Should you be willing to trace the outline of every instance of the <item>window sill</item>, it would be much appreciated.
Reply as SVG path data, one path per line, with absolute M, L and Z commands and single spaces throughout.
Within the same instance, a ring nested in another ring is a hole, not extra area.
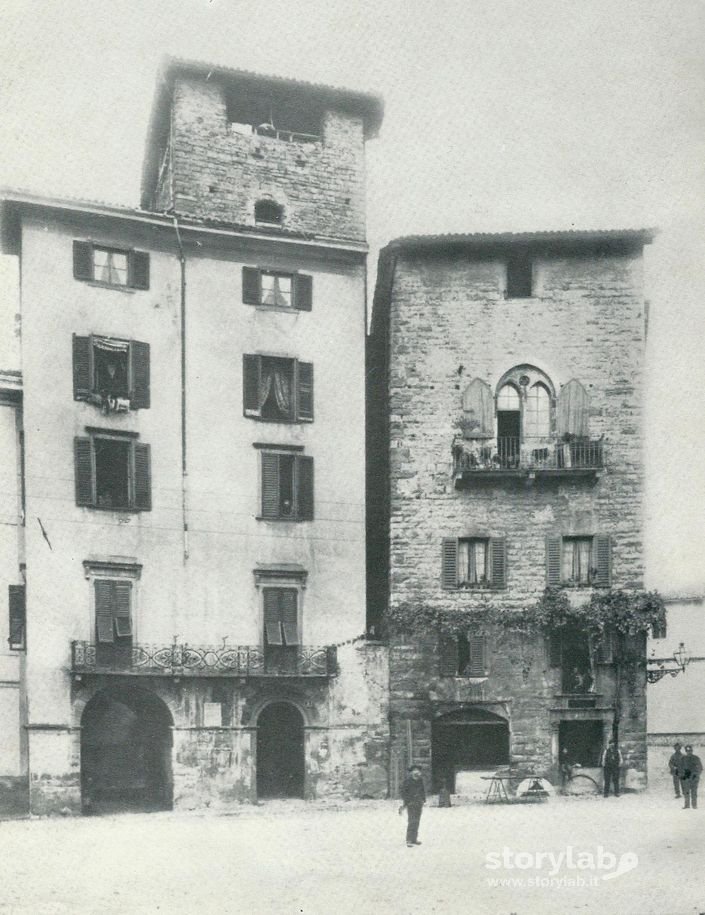
M 139 290 L 135 287 L 123 285 L 107 283 L 94 280 L 76 280 L 88 286 L 97 288 L 115 290 L 126 293 L 133 294 L 138 291 L 148 291 L 146 290 Z
M 302 309 L 298 309 L 294 306 L 289 306 L 267 305 L 262 303 L 252 306 L 256 311 L 271 312 L 276 312 L 294 314 L 301 314 L 303 310 Z
M 309 419 L 305 418 L 300 419 L 270 418 L 260 416 L 248 413 L 244 413 L 244 418 L 253 420 L 264 423 L 285 425 L 289 426 L 294 425 L 308 424 L 313 422 L 313 418 Z
M 151 509 L 146 509 L 131 507 L 107 507 L 92 505 L 83 505 L 77 507 L 89 509 L 93 511 L 110 512 L 122 515 L 129 514 L 139 514 L 145 511 L 149 511 Z
M 296 524 L 305 523 L 314 519 L 305 519 L 286 517 L 288 518 L 275 518 L 258 515 L 254 519 L 258 521 L 270 522 L 278 524 L 285 523 Z

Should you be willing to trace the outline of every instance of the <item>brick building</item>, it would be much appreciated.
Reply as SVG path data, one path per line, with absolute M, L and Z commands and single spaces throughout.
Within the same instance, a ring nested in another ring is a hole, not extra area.
M 1 759 L 9 795 L 28 781 L 32 812 L 99 810 L 126 804 L 141 807 L 215 807 L 266 796 L 376 795 L 386 792 L 387 674 L 385 649 L 360 637 L 366 632 L 364 409 L 366 274 L 364 147 L 380 126 L 382 104 L 373 96 L 171 59 L 160 73 L 146 148 L 141 209 L 5 192 L 2 205 L 3 250 L 20 261 L 19 363 L 2 365 L 4 505 L 2 572 L 10 610 L 9 650 L 1 658 L 13 690 L 1 693 L 3 725 L 18 738 Z
M 497 625 L 501 611 L 523 609 L 539 600 L 547 585 L 565 590 L 572 605 L 583 605 L 596 590 L 642 588 L 642 411 L 645 304 L 642 292 L 642 247 L 652 239 L 647 230 L 490 235 L 420 236 L 394 240 L 381 252 L 368 357 L 368 515 L 369 601 L 382 625 L 387 610 L 390 639 L 390 709 L 392 754 L 398 766 L 412 760 L 422 766 L 433 785 L 471 791 L 481 786 L 476 777 L 503 765 L 531 766 L 555 780 L 561 750 L 588 772 L 595 769 L 619 707 L 619 731 L 629 786 L 644 784 L 646 763 L 644 644 L 636 638 L 631 673 L 625 680 L 615 665 L 608 636 L 597 645 L 580 626 L 528 637 Z M 442 614 L 466 610 L 474 625 L 445 636 L 432 627 L 409 632 L 402 624 L 421 608 Z

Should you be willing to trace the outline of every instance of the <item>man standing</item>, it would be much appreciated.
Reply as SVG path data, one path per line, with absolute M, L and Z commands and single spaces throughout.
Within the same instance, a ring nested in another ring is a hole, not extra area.
M 697 793 L 700 775 L 702 771 L 702 764 L 700 758 L 694 754 L 692 746 L 688 745 L 685 748 L 685 752 L 681 757 L 679 770 L 684 800 L 685 800 L 684 809 L 690 808 L 692 803 L 692 808 L 697 810 Z
M 618 747 L 616 739 L 613 737 L 609 742 L 608 746 L 603 752 L 600 765 L 601 764 L 603 771 L 604 797 L 608 797 L 609 793 L 610 782 L 612 782 L 614 789 L 614 795 L 619 798 L 620 790 L 619 784 L 620 770 L 623 761 L 621 752 Z
M 668 765 L 672 778 L 675 796 L 677 798 L 681 798 L 681 787 L 679 770 L 682 757 L 681 744 L 677 742 L 673 744 L 674 753 L 669 757 Z
M 402 785 L 402 797 L 403 803 L 399 810 L 400 815 L 406 807 L 407 813 L 407 825 L 406 840 L 407 848 L 422 844 L 418 839 L 418 831 L 422 810 L 426 797 L 425 790 L 420 768 L 413 764 L 409 769 L 409 774 Z

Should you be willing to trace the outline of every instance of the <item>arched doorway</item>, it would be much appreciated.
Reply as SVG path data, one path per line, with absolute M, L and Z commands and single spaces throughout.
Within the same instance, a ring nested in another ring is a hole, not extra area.
M 280 702 L 267 705 L 259 715 L 257 723 L 257 793 L 259 798 L 286 797 L 302 798 L 304 794 L 304 724 L 302 716 L 298 709 L 288 703 Z
M 489 770 L 509 763 L 509 729 L 507 719 L 483 709 L 465 709 L 452 712 L 432 721 L 432 765 L 433 787 L 436 792 L 445 785 L 451 793 L 455 791 L 455 776 L 458 771 Z
M 171 751 L 172 743 L 172 717 L 166 705 L 152 692 L 136 688 L 100 690 L 87 705 L 81 718 L 81 777 L 83 810 L 87 813 L 105 813 L 120 810 L 147 810 L 170 809 L 172 805 Z

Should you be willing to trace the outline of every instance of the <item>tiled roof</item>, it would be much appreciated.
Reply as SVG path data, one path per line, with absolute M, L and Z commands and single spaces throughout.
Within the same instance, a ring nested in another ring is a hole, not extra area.
M 646 244 L 652 241 L 657 233 L 656 228 L 640 228 L 547 230 L 524 232 L 498 232 L 456 233 L 402 236 L 392 240 L 387 247 L 395 249 L 404 248 L 455 246 L 484 246 L 557 242 L 562 243 L 580 242 L 623 241 L 639 242 Z

